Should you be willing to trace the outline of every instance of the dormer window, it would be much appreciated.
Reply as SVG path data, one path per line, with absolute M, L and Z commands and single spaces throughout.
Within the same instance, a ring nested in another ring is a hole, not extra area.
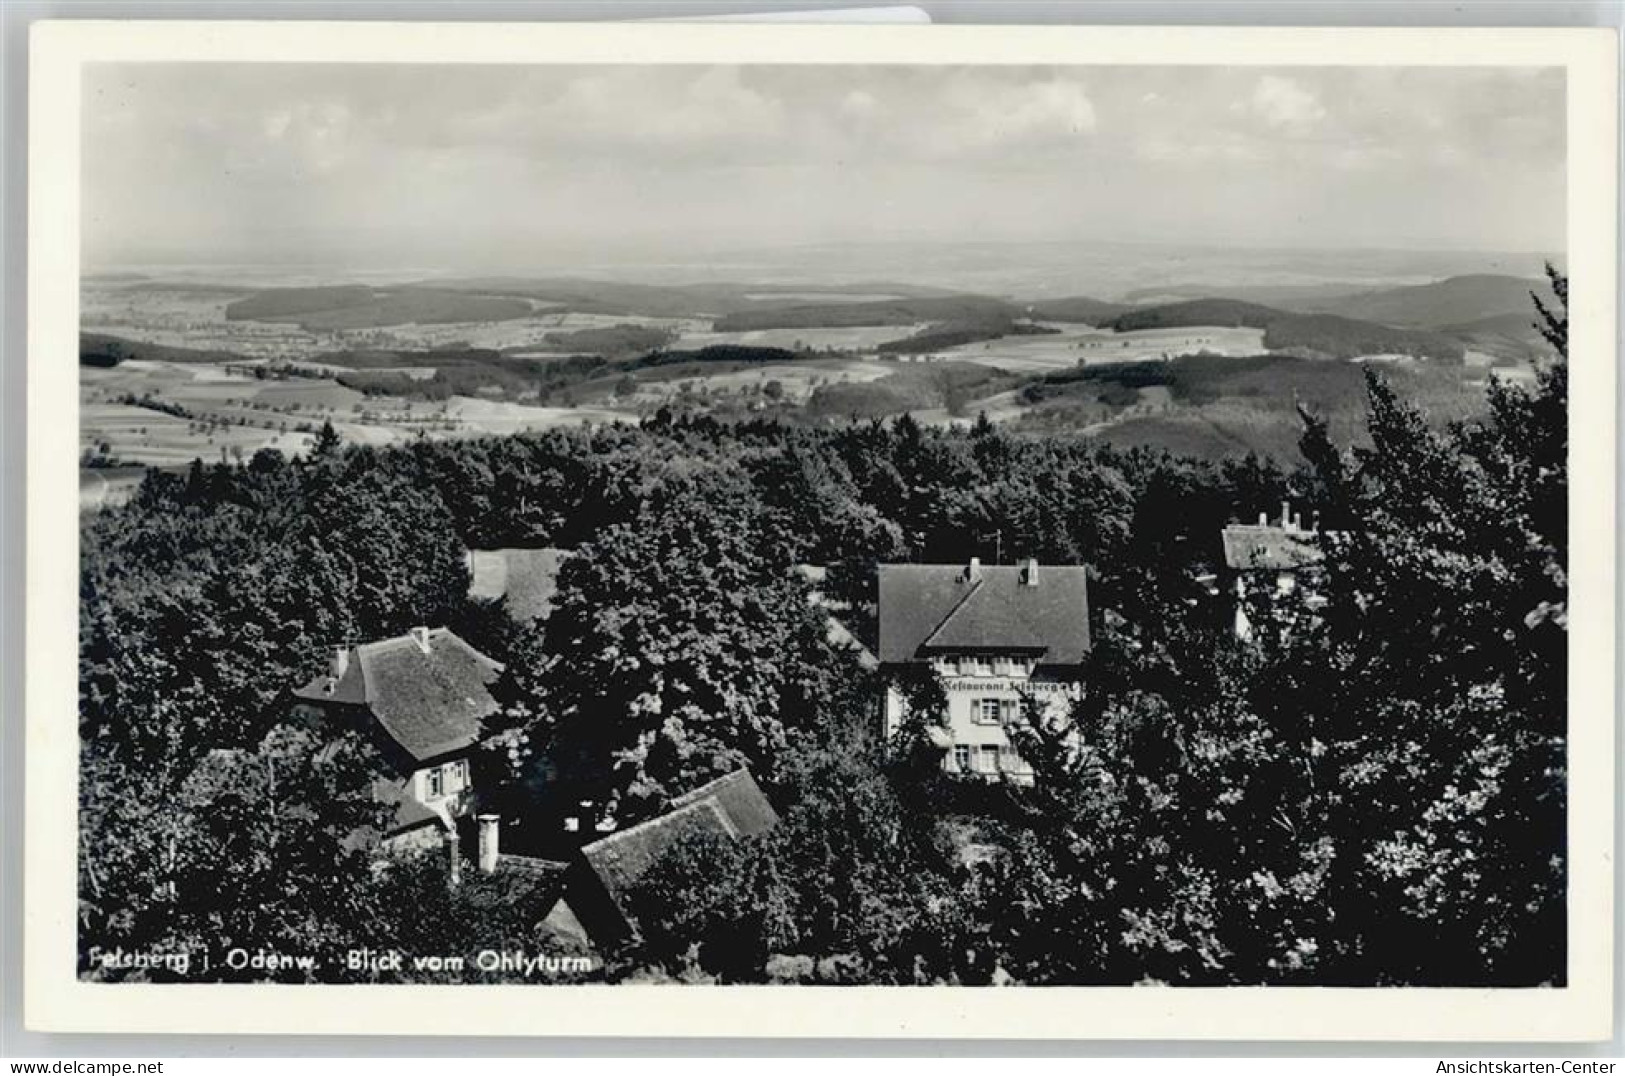
M 1028 671 L 1028 660 L 1022 656 L 1010 655 L 1001 657 L 997 661 L 997 670 L 1001 675 L 1016 676 L 1025 675 Z

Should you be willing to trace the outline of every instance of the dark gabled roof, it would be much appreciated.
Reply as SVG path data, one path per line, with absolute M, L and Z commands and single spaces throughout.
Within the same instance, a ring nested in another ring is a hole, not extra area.
M 1233 524 L 1223 528 L 1222 539 L 1225 565 L 1232 570 L 1285 570 L 1300 569 L 1318 564 L 1323 558 L 1311 532 L 1257 524 Z
M 323 674 L 294 692 L 296 697 L 315 702 L 365 706 L 388 735 L 418 762 L 473 746 L 479 737 L 480 721 L 498 708 L 488 689 L 503 667 L 479 652 L 448 629 L 441 628 L 357 646 L 350 654 L 344 675 L 336 681 Z
M 408 792 L 401 780 L 380 777 L 372 782 L 373 799 L 381 803 L 394 805 L 395 809 L 385 835 L 392 836 L 428 824 L 433 824 L 442 829 L 446 829 L 446 820 Z
M 672 810 L 703 802 L 715 802 L 736 835 L 749 836 L 771 829 L 777 823 L 777 815 L 747 768 L 741 768 L 677 797 L 672 802 Z
M 741 769 L 676 798 L 666 813 L 618 832 L 581 848 L 583 859 L 618 905 L 623 894 L 668 850 L 687 837 L 703 833 L 729 837 L 751 836 L 767 831 L 777 823 L 777 815 L 747 769 Z
M 564 862 L 506 852 L 502 852 L 497 856 L 498 869 L 528 874 L 541 878 L 553 878 L 561 881 L 568 870 L 568 864 Z
M 878 667 L 878 662 L 871 651 L 840 621 L 833 616 L 826 616 L 825 642 L 830 648 L 839 652 L 851 654 L 861 668 L 873 670 Z
M 1031 653 L 1044 665 L 1080 665 L 1090 646 L 1086 567 L 1039 565 L 1034 586 L 1022 583 L 1026 568 L 1011 566 L 980 567 L 972 579 L 965 565 L 880 565 L 879 572 L 880 660 L 884 663 L 916 661 L 935 653 L 978 651 Z
M 470 597 L 490 601 L 501 600 L 509 614 L 515 621 L 523 622 L 544 619 L 551 613 L 558 575 L 563 562 L 571 554 L 569 550 L 554 548 L 508 548 L 504 549 L 470 551 L 471 581 L 469 591 Z

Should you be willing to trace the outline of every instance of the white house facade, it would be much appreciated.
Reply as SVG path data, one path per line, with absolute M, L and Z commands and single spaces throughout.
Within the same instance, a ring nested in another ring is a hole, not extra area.
M 929 722 L 928 733 L 943 752 L 942 767 L 952 774 L 1031 783 L 1033 768 L 1016 750 L 1008 729 L 1022 717 L 1021 706 L 1041 707 L 1059 718 L 1082 693 L 1081 666 L 1090 645 L 1086 568 L 1082 566 L 1040 566 L 1032 559 L 1019 566 L 984 566 L 974 558 L 968 565 L 882 565 L 879 569 L 881 666 L 898 671 L 910 666 L 934 671 L 944 690 L 947 708 Z M 885 735 L 894 736 L 909 716 L 904 694 L 896 686 L 888 687 L 884 713 Z

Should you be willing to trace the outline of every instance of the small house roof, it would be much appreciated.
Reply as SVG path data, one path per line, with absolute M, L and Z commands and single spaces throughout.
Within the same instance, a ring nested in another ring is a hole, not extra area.
M 667 812 L 584 846 L 580 851 L 586 863 L 618 906 L 624 893 L 675 844 L 692 835 L 708 833 L 731 838 L 756 835 L 774 827 L 778 818 L 749 771 L 742 768 L 676 798 Z
M 372 782 L 372 796 L 377 802 L 394 806 L 395 810 L 387 825 L 386 836 L 391 836 L 432 823 L 442 830 L 448 829 L 448 819 L 444 817 L 410 794 L 401 780 L 379 777 Z
M 501 601 L 514 621 L 524 622 L 544 619 L 551 613 L 557 588 L 557 577 L 564 561 L 572 554 L 570 550 L 550 548 L 510 548 L 470 551 L 471 579 L 469 597 L 490 601 Z
M 1091 646 L 1088 607 L 1086 566 L 1037 566 L 1035 586 L 1023 581 L 1028 568 L 1017 566 L 980 566 L 973 574 L 963 565 L 880 565 L 879 572 L 880 660 L 885 663 L 916 661 L 935 653 L 975 651 L 1031 653 L 1044 665 L 1079 665 Z
M 366 706 L 389 737 L 418 762 L 470 747 L 478 740 L 481 720 L 499 708 L 488 688 L 504 667 L 469 645 L 449 629 L 440 628 L 360 645 L 351 650 L 343 676 L 320 675 L 293 693 L 308 701 Z
M 1222 530 L 1223 553 L 1226 566 L 1233 570 L 1295 570 L 1316 565 L 1323 559 L 1321 551 L 1315 543 L 1313 532 L 1267 525 L 1247 524 L 1231 524 Z
M 872 670 L 878 667 L 878 663 L 872 652 L 838 618 L 826 615 L 825 643 L 835 651 L 852 654 L 861 668 Z

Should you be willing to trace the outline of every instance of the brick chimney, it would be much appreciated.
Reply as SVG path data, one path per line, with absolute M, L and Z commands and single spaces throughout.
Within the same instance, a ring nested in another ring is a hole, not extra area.
M 1039 586 L 1038 567 L 1038 561 L 1034 558 L 1028 557 L 1023 564 L 1021 575 L 1021 585 L 1031 587 Z
M 974 556 L 970 558 L 966 574 L 966 582 L 978 582 L 981 578 L 981 562 L 979 556 Z
M 477 816 L 478 830 L 478 862 L 480 871 L 487 874 L 496 872 L 500 857 L 500 816 L 496 814 L 481 814 Z
M 1283 501 L 1281 507 L 1281 527 L 1284 529 L 1289 529 L 1291 525 L 1290 508 L 1290 501 Z
M 1268 516 L 1267 512 L 1261 511 L 1258 518 L 1258 526 L 1263 527 L 1268 526 Z

